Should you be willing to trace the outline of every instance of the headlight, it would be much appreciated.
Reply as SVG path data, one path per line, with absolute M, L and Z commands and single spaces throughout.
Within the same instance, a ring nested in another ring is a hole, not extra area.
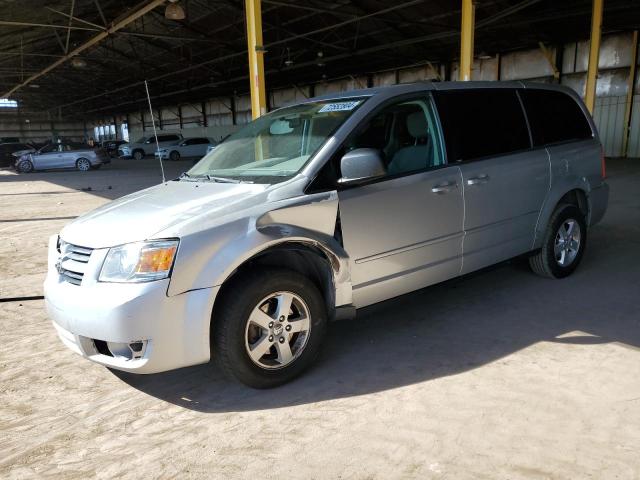
M 107 254 L 100 273 L 98 280 L 102 282 L 133 283 L 153 281 L 169 277 L 174 260 L 178 245 L 178 240 L 157 240 L 159 241 L 138 242 L 111 248 Z

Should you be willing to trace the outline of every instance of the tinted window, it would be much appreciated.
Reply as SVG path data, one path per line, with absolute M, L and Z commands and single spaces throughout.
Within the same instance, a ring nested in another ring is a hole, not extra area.
M 545 90 L 532 90 L 526 89 L 520 91 L 529 120 L 535 145 L 542 145 L 565 141 L 593 138 L 593 134 L 586 118 L 576 101 L 568 95 L 561 92 Z
M 158 136 L 158 142 L 175 141 L 179 139 L 180 138 L 176 135 L 162 135 Z
M 525 117 L 515 90 L 509 89 L 478 89 L 476 90 L 467 90 L 435 92 L 435 98 L 444 133 L 449 162 L 469 160 L 487 156 L 493 156 L 530 148 L 530 139 Z
M 0 145 L 0 147 L 4 150 L 10 151 L 14 151 L 25 150 L 31 148 L 26 145 L 22 144 L 15 144 L 11 143 L 13 144 L 6 144 Z
M 205 144 L 209 143 L 207 139 L 203 138 L 193 138 L 186 140 L 184 143 L 184 145 L 194 145 Z

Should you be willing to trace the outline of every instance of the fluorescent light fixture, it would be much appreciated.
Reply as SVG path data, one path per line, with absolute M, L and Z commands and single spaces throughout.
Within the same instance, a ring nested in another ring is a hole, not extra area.
M 5 98 L 0 98 L 0 108 L 17 108 L 18 104 L 17 100 L 13 100 Z

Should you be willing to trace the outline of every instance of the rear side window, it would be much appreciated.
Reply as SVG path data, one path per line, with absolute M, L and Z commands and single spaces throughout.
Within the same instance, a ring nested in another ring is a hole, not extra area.
M 434 92 L 436 102 L 446 142 L 449 161 L 466 161 L 489 156 L 494 156 L 531 148 L 529 133 L 522 107 L 514 89 L 477 89 Z
M 584 114 L 574 99 L 562 92 L 546 90 L 525 89 L 520 91 L 521 96 L 526 109 L 534 141 L 534 145 L 538 146 L 560 142 L 592 138 L 593 134 L 589 124 Z
M 162 136 L 158 136 L 158 141 L 161 142 L 170 141 L 174 141 L 179 140 L 179 137 L 176 135 L 160 135 Z

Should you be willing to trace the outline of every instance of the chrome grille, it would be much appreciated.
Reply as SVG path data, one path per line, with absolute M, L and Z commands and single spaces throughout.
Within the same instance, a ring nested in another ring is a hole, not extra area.
M 75 285 L 81 285 L 83 277 L 93 249 L 78 246 L 61 242 L 59 248 L 61 255 L 56 267 L 58 272 L 65 281 Z

